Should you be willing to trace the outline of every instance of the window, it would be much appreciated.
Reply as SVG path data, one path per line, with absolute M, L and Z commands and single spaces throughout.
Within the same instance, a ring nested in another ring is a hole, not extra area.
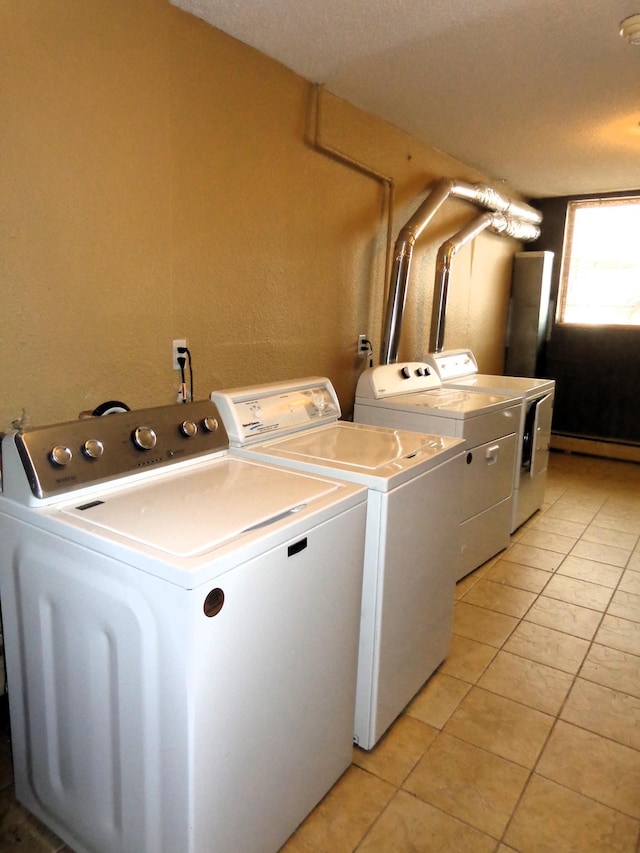
M 557 318 L 559 323 L 581 325 L 613 325 L 640 326 L 640 196 L 568 202 Z

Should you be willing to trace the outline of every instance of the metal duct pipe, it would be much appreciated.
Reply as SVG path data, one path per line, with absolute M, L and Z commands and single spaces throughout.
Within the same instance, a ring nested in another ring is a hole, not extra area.
M 441 206 L 451 194 L 454 183 L 451 179 L 441 179 L 398 234 L 395 244 L 386 313 L 381 356 L 381 363 L 388 364 L 397 361 L 402 318 L 405 304 L 407 287 L 414 244 L 419 236 Z
M 438 251 L 436 259 L 436 274 L 429 345 L 429 352 L 438 353 L 443 351 L 447 302 L 452 259 L 458 250 L 486 230 L 524 240 L 535 239 L 539 233 L 539 229 L 533 224 L 509 218 L 500 213 L 485 213 L 474 220 L 442 244 Z
M 509 223 L 509 228 L 514 227 L 511 218 L 518 223 L 519 240 L 534 240 L 539 234 L 537 227 L 542 218 L 541 213 L 530 206 L 512 199 L 485 185 L 475 185 L 443 177 L 434 186 L 429 194 L 398 234 L 394 248 L 394 257 L 389 288 L 381 353 L 381 364 L 397 363 L 402 319 L 405 305 L 407 287 L 413 250 L 416 241 L 444 202 L 451 196 L 459 198 L 502 214 Z M 509 236 L 517 237 L 506 228 L 502 231 Z

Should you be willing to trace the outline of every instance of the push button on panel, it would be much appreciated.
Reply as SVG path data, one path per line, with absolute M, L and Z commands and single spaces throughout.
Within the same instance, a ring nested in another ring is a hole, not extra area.
M 73 457 L 71 449 L 64 445 L 55 445 L 49 453 L 49 457 L 52 463 L 58 466 L 62 467 L 68 464 Z
M 82 448 L 84 455 L 91 459 L 97 459 L 104 453 L 104 446 L 101 441 L 94 439 L 87 439 L 84 443 Z
M 195 422 L 191 420 L 186 420 L 181 423 L 180 429 L 181 433 L 188 438 L 194 437 L 198 433 L 198 428 Z
M 151 427 L 141 426 L 135 429 L 132 435 L 132 440 L 135 446 L 142 450 L 148 451 L 154 448 L 157 442 L 157 437 L 155 432 Z

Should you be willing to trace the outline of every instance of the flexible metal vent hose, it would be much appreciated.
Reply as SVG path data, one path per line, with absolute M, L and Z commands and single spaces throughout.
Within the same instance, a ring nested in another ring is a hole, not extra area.
M 496 233 L 526 241 L 532 241 L 540 235 L 539 224 L 542 219 L 541 213 L 525 203 L 513 199 L 486 185 L 474 184 L 444 178 L 436 183 L 427 197 L 401 230 L 395 243 L 381 354 L 381 364 L 397 363 L 402 319 L 413 250 L 415 243 L 444 202 L 451 197 L 462 199 L 490 210 L 488 221 L 482 216 L 445 244 L 458 240 L 464 241 L 455 247 L 441 248 L 439 255 L 449 253 L 449 259 L 463 245 L 488 227 Z M 438 307 L 438 315 L 446 309 L 446 292 L 448 285 L 448 271 L 446 280 L 439 283 L 439 292 L 434 299 L 434 316 L 436 303 Z M 434 335 L 434 325 L 444 326 L 444 320 L 432 321 L 432 339 Z

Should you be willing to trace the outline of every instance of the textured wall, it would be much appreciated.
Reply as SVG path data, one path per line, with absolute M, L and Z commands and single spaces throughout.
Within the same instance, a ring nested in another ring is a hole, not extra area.
M 385 190 L 378 181 L 319 152 L 308 140 L 312 86 L 285 68 L 162 0 L 24 0 L 0 5 L 1 142 L 0 181 L 0 431 L 21 420 L 34 425 L 70 419 L 106 400 L 119 399 L 136 408 L 174 401 L 178 375 L 171 370 L 171 339 L 186 337 L 193 357 L 197 398 L 216 388 L 315 374 L 330 375 L 348 414 L 362 363 L 354 354 L 357 334 L 368 333 L 378 356 L 385 294 Z M 392 239 L 420 202 L 430 181 L 445 174 L 471 181 L 486 177 L 327 94 L 322 100 L 321 141 L 393 180 L 395 201 Z M 473 345 L 484 371 L 501 370 L 511 255 L 518 247 L 508 240 L 485 234 L 455 257 L 446 347 Z M 462 202 L 449 202 L 422 237 L 415 254 L 400 356 L 417 357 L 428 345 L 435 254 L 439 245 L 478 211 Z

